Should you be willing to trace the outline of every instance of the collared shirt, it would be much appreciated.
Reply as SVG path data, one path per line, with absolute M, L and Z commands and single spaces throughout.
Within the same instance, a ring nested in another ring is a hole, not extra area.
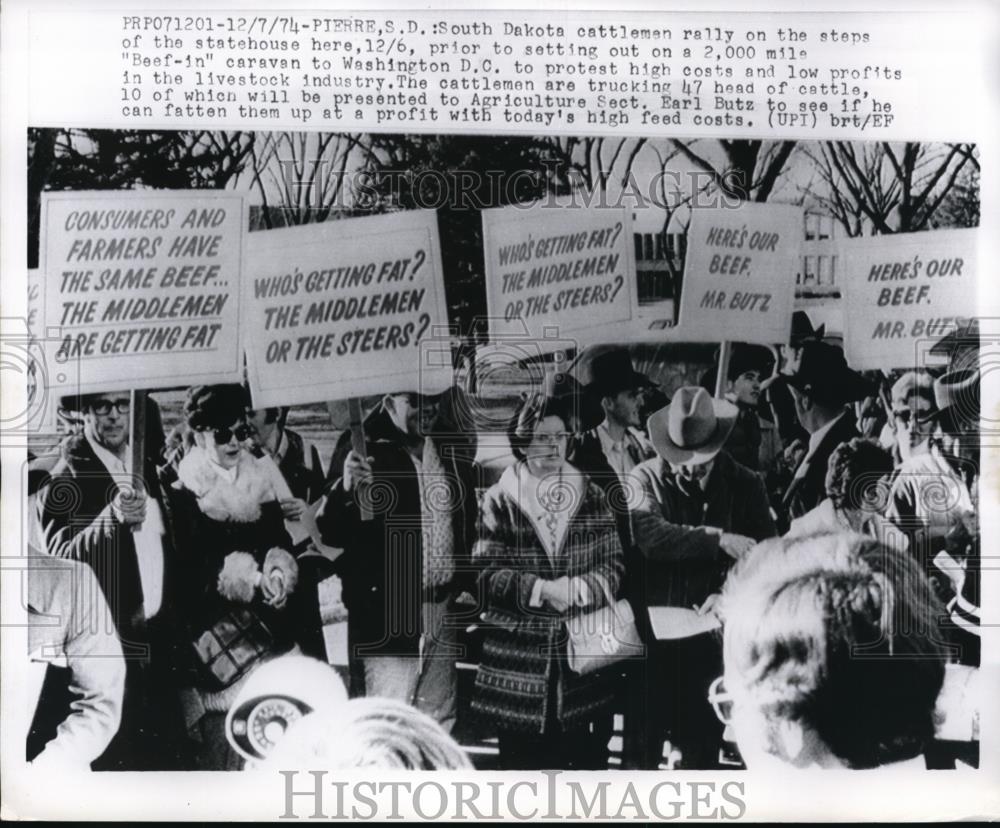
M 610 465 L 624 484 L 633 468 L 644 460 L 643 454 L 633 433 L 627 427 L 620 441 L 615 441 L 611 434 L 606 420 L 597 427 L 597 433 L 601 444 L 602 450 Z
M 417 473 L 417 481 L 420 494 L 422 535 L 423 587 L 435 587 L 449 583 L 454 578 L 454 539 L 452 523 L 452 512 L 460 505 L 453 502 L 452 488 L 432 440 L 425 439 L 421 458 L 410 455 Z
M 133 541 L 136 553 L 143 599 L 145 617 L 150 620 L 158 613 L 162 605 L 163 595 L 164 563 L 163 538 L 165 530 L 161 510 L 155 498 L 148 497 L 146 501 L 146 517 L 142 524 L 133 530 Z M 119 487 L 133 487 L 133 478 L 125 463 L 114 454 L 105 448 L 85 428 L 84 436 L 97 457 Z M 125 452 L 129 456 L 130 446 L 126 445 Z
M 846 414 L 846 408 L 839 415 L 824 425 L 819 429 L 811 434 L 809 439 L 807 457 L 813 455 L 823 439 L 826 435 Z
M 280 466 L 289 447 L 289 443 L 285 435 L 284 430 L 275 429 L 271 436 L 263 447 L 266 452 L 272 456 L 275 462 Z

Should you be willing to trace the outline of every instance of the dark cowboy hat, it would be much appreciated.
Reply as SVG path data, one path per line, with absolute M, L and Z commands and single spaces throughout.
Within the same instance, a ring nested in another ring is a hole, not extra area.
M 584 352 L 573 368 L 576 378 L 588 394 L 593 394 L 599 399 L 605 396 L 612 396 L 622 391 L 636 389 L 656 387 L 647 376 L 635 371 L 628 350 L 620 346 L 597 346 Z
M 978 350 L 981 342 L 980 337 L 979 320 L 974 318 L 968 320 L 966 324 L 957 328 L 942 338 L 930 348 L 930 354 L 949 356 L 963 349 Z
M 793 347 L 799 347 L 803 342 L 813 340 L 822 340 L 825 335 L 825 324 L 821 324 L 818 328 L 814 328 L 811 320 L 805 310 L 794 310 L 792 317 L 792 321 L 790 337 L 790 342 Z
M 680 387 L 675 393 L 669 405 L 652 414 L 647 421 L 647 431 L 655 450 L 668 462 L 674 464 L 702 464 L 714 458 L 725 442 L 734 426 L 738 415 L 738 407 L 724 400 L 714 399 L 703 387 Z
M 825 342 L 807 341 L 802 344 L 802 353 L 796 372 L 786 377 L 788 384 L 821 403 L 839 405 L 861 400 L 875 392 L 873 385 L 863 376 L 848 366 L 842 348 Z
M 583 432 L 595 429 L 604 419 L 605 415 L 600 403 L 600 398 L 586 392 L 582 385 L 571 374 L 564 372 L 546 373 L 543 389 L 544 396 L 561 400 L 567 415 L 576 421 L 576 431 Z
M 939 419 L 945 412 L 952 413 L 952 408 L 969 418 L 978 420 L 980 408 L 980 372 L 976 369 L 965 368 L 945 373 L 935 381 L 933 387 L 936 409 L 918 420 L 923 424 Z
M 763 379 L 770 375 L 775 363 L 775 357 L 771 350 L 765 346 L 745 343 L 734 343 L 731 349 L 729 362 L 727 370 L 727 378 L 731 381 L 750 371 L 757 371 Z

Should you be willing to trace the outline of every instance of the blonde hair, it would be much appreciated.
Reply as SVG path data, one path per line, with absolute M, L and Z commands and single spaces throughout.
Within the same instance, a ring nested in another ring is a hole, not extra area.
M 409 705 L 392 699 L 370 697 L 351 700 L 334 710 L 312 713 L 296 721 L 268 757 L 265 765 L 270 768 L 321 767 L 333 769 L 370 768 L 417 770 L 461 770 L 473 767 L 466 753 L 436 721 Z

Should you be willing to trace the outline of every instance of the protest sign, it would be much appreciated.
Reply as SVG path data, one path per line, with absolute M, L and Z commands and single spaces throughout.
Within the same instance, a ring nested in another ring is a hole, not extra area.
M 37 336 L 39 331 L 42 309 L 42 294 L 43 288 L 41 271 L 37 268 L 27 269 L 27 326 L 30 331 Z
M 483 211 L 484 253 L 490 340 L 497 343 L 507 337 L 527 337 L 552 351 L 561 346 L 551 334 L 574 339 L 578 345 L 601 341 L 616 336 L 609 329 L 630 323 L 637 315 L 637 295 L 632 231 L 629 213 L 624 209 L 593 209 L 537 205 L 515 205 Z
M 434 211 L 411 211 L 382 216 L 359 218 L 253 233 L 248 240 L 248 272 L 247 355 L 252 399 L 256 407 L 291 405 L 408 390 L 442 390 L 451 383 L 451 363 L 447 340 L 430 352 L 426 346 L 448 322 L 436 218 Z
M 976 229 L 957 229 L 842 240 L 838 246 L 838 255 L 842 265 L 845 312 L 845 350 L 848 361 L 856 369 L 905 368 L 923 364 L 922 351 L 976 315 L 977 302 Z
M 43 345 L 39 337 L 43 330 L 42 313 L 43 280 L 41 271 L 37 268 L 27 269 L 27 284 L 26 329 L 28 336 L 26 379 L 27 403 L 27 424 L 34 433 L 54 432 L 57 428 L 57 401 L 54 394 L 49 393 L 45 366 Z
M 246 224 L 244 200 L 239 194 L 199 191 L 66 192 L 42 194 L 43 329 L 49 387 L 63 393 L 147 389 L 182 384 L 237 382 L 242 379 L 242 355 L 239 338 L 240 288 L 243 237 Z
M 670 337 L 691 341 L 737 341 L 769 345 L 788 343 L 801 244 L 804 233 L 802 208 L 783 205 L 744 203 L 735 209 L 700 209 L 694 211 L 688 234 L 687 252 L 682 289 L 678 330 Z

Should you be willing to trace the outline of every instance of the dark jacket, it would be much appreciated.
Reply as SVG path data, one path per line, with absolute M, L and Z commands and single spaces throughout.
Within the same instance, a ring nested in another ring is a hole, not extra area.
M 278 466 L 293 495 L 303 499 L 308 503 L 313 503 L 323 495 L 328 481 L 323 469 L 318 450 L 315 445 L 310 443 L 307 447 L 301 435 L 290 429 L 284 428 L 282 433 L 287 445 Z
M 595 429 L 573 437 L 567 449 L 567 460 L 584 474 L 603 491 L 608 506 L 614 518 L 624 556 L 624 569 L 621 594 L 631 601 L 640 597 L 645 579 L 645 561 L 634 544 L 628 506 L 632 501 L 628 483 L 623 484 L 605 456 L 600 439 Z M 650 447 L 637 443 L 637 462 L 643 462 L 652 456 Z M 642 631 L 642 619 L 640 619 L 640 631 Z
M 647 461 L 632 471 L 637 501 L 631 513 L 633 535 L 637 546 L 646 563 L 642 606 L 658 605 L 690 608 L 720 589 L 733 560 L 719 546 L 721 532 L 740 534 L 760 541 L 776 534 L 763 482 L 759 475 L 739 464 L 722 449 L 716 456 L 703 496 L 690 493 L 682 486 L 666 461 L 659 457 Z
M 185 610 L 185 626 L 188 630 L 187 640 L 194 641 L 227 611 L 245 605 L 230 601 L 218 594 L 218 577 L 227 555 L 235 551 L 249 551 L 261 566 L 267 553 L 273 546 L 291 550 L 291 542 L 285 530 L 280 507 L 276 501 L 262 504 L 260 519 L 244 523 L 214 520 L 206 516 L 198 509 L 196 496 L 188 490 L 182 489 L 173 494 L 176 513 L 184 529 L 179 540 L 187 545 L 190 563 L 181 602 Z M 266 605 L 259 592 L 249 606 L 277 637 L 279 651 L 290 649 L 295 633 L 286 621 L 289 615 Z
M 132 529 L 118 522 L 112 514 L 110 504 L 118 491 L 115 482 L 84 436 L 73 435 L 63 443 L 61 460 L 52 468 L 49 480 L 38 493 L 38 505 L 46 552 L 52 555 L 84 562 L 92 568 L 105 595 L 121 639 L 126 657 L 136 654 L 136 644 L 145 651 L 146 636 L 141 582 Z M 172 626 L 179 569 L 172 537 L 172 520 L 153 463 L 147 459 L 144 477 L 148 497 L 155 499 L 161 507 L 165 528 L 163 539 L 164 564 L 162 605 L 157 617 L 165 629 Z
M 475 531 L 477 475 L 474 464 L 474 443 L 432 438 L 445 472 L 451 512 L 455 562 L 455 580 L 431 596 L 425 595 L 422 582 L 423 559 L 422 519 L 419 483 L 414 465 L 387 415 L 382 414 L 366 420 L 367 453 L 373 459 L 373 481 L 367 493 L 373 507 L 373 519 L 361 521 L 357 490 L 345 491 L 341 475 L 330 488 L 326 501 L 317 514 L 317 525 L 325 543 L 346 550 L 336 563 L 343 582 L 343 601 L 349 613 L 354 654 L 359 657 L 378 655 L 417 655 L 421 630 L 421 602 L 427 597 L 437 600 L 475 587 L 470 555 Z
M 825 483 L 829 459 L 836 448 L 843 443 L 860 436 L 854 415 L 850 410 L 845 409 L 844 413 L 824 436 L 814 451 L 808 452 L 799 465 L 782 499 L 783 516 L 789 520 L 800 517 L 814 508 L 826 497 Z
M 571 518 L 560 555 L 551 561 L 529 519 L 501 480 L 484 494 L 474 559 L 480 568 L 480 592 L 485 602 L 484 620 L 487 624 L 472 704 L 477 713 L 501 729 L 540 733 L 546 721 L 550 699 L 557 704 L 554 716 L 565 730 L 580 726 L 607 710 L 614 696 L 613 682 L 616 670 L 579 677 L 566 667 L 566 636 L 564 618 L 547 608 L 528 606 L 537 579 L 552 580 L 562 576 L 581 577 L 588 585 L 593 604 L 576 611 L 590 612 L 607 602 L 598 575 L 605 581 L 612 595 L 617 597 L 624 562 L 617 533 L 601 489 L 590 481 Z M 515 474 L 509 468 L 504 476 Z

